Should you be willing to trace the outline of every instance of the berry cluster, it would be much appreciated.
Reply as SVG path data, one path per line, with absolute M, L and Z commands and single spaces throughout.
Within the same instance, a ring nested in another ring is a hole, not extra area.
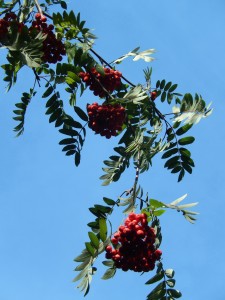
M 17 17 L 15 13 L 11 12 L 7 13 L 6 13 L 3 19 L 0 19 L 0 42 L 2 42 L 6 39 L 9 32 L 9 28 L 12 22 L 16 22 L 18 26 L 18 31 L 21 27 L 22 25 L 23 24 L 16 21 Z
M 121 79 L 122 75 L 121 72 L 113 70 L 114 69 L 104 68 L 104 72 L 105 74 L 103 75 L 97 72 L 96 68 L 92 68 L 89 72 L 80 72 L 79 75 L 83 82 L 85 82 L 88 87 L 89 85 L 89 89 L 93 92 L 95 96 L 99 96 L 101 98 L 105 97 L 109 93 L 111 93 L 117 88 L 121 85 Z
M 9 22 L 5 21 L 7 20 L 1 19 L 0 20 L 0 39 L 1 43 L 3 39 L 4 40 L 6 37 L 8 33 L 8 30 Z
M 46 39 L 43 42 L 43 49 L 44 54 L 42 58 L 43 62 L 51 63 L 55 63 L 62 60 L 62 55 L 65 55 L 66 53 L 65 47 L 61 40 L 57 39 L 53 31 L 54 27 L 51 23 L 49 26 L 46 22 L 47 18 L 39 13 L 35 14 L 35 21 L 32 22 L 32 26 L 29 28 L 29 32 L 28 39 L 33 38 L 37 35 L 38 32 L 42 32 L 46 35 Z M 24 27 L 28 28 L 24 24 L 17 21 L 17 17 L 15 13 L 11 12 L 10 13 L 6 13 L 3 19 L 0 19 L 0 43 L 4 44 L 7 38 L 10 31 L 11 24 L 16 24 L 18 28 L 18 32 L 21 32 L 22 28 Z
M 112 105 L 108 104 L 104 105 L 100 105 L 96 102 L 90 105 L 87 105 L 87 113 L 88 111 L 89 121 L 88 126 L 94 131 L 102 136 L 104 136 L 109 139 L 112 136 L 116 136 L 118 131 L 122 131 L 122 126 L 125 120 L 125 108 L 118 104 Z
M 154 229 L 148 226 L 147 218 L 147 214 L 140 214 L 130 213 L 124 224 L 120 226 L 118 231 L 114 235 L 111 240 L 112 244 L 114 245 L 115 249 L 113 249 L 109 244 L 106 248 L 106 258 L 114 261 L 116 268 L 120 268 L 124 271 L 132 270 L 136 272 L 147 272 L 154 269 L 156 261 L 160 259 L 162 252 L 158 249 L 156 250 L 154 245 L 155 241 L 155 234 Z
M 43 50 L 44 54 L 42 58 L 44 62 L 53 63 L 55 63 L 62 60 L 62 55 L 65 55 L 66 53 L 65 47 L 61 40 L 58 40 L 55 35 L 53 31 L 54 27 L 54 25 L 50 24 L 49 26 L 46 22 L 47 18 L 39 13 L 38 12 L 35 16 L 35 21 L 32 22 L 32 27 L 30 28 L 30 32 L 35 31 L 41 32 L 47 35 L 47 36 L 43 43 Z

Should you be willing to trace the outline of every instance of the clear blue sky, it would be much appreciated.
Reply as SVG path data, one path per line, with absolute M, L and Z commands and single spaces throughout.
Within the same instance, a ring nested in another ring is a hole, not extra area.
M 143 50 L 150 48 L 156 49 L 152 81 L 164 79 L 178 83 L 180 92 L 200 93 L 207 102 L 213 101 L 214 113 L 210 118 L 203 120 L 191 131 L 196 137 L 196 142 L 190 147 L 196 164 L 193 175 L 187 175 L 181 183 L 177 184 L 175 177 L 163 169 L 163 163 L 157 160 L 149 173 L 140 178 L 141 184 L 151 197 L 168 203 L 188 192 L 188 202 L 200 202 L 197 208 L 200 214 L 195 225 L 189 224 L 180 214 L 171 211 L 162 217 L 163 242 L 162 246 L 164 267 L 175 269 L 177 282 L 176 287 L 182 291 L 184 300 L 214 299 L 225 300 L 224 279 L 225 262 L 224 257 L 225 248 L 224 235 L 225 226 L 224 209 L 225 194 L 224 187 L 225 178 L 224 167 L 225 138 L 224 121 L 225 71 L 225 3 L 221 0 L 201 0 L 117 1 L 70 1 L 69 8 L 81 13 L 82 18 L 87 20 L 87 26 L 94 29 L 98 38 L 95 49 L 110 62 L 138 46 Z M 1 283 L 0 300 L 66 300 L 83 299 L 83 295 L 76 289 L 72 281 L 75 276 L 73 258 L 81 252 L 87 239 L 87 223 L 93 219 L 87 208 L 96 203 L 101 203 L 103 196 L 115 198 L 124 190 L 132 185 L 134 175 L 131 170 L 124 174 L 120 182 L 103 188 L 98 178 L 101 174 L 102 160 L 111 155 L 115 140 L 104 140 L 89 130 L 83 153 L 81 165 L 76 169 L 71 158 L 65 157 L 58 143 L 61 137 L 45 115 L 45 102 L 39 93 L 28 108 L 24 135 L 19 138 L 14 138 L 13 128 L 16 122 L 12 120 L 12 111 L 22 92 L 28 91 L 32 84 L 30 70 L 21 73 L 18 83 L 8 94 L 4 94 L 5 84 L 1 81 L 0 118 L 1 153 L 0 160 L 0 279 Z M 112 280 L 104 281 L 100 279 L 105 269 L 98 263 L 99 269 L 93 280 L 90 293 L 87 297 L 91 300 L 105 297 L 109 300 L 116 299 L 144 299 L 150 290 L 149 286 L 144 286 L 145 281 L 150 278 L 151 274 L 140 275 L 130 272 L 124 273 L 120 270 Z M 147 67 L 145 63 L 128 60 L 118 68 L 127 77 L 135 83 L 143 82 L 142 68 Z M 96 100 L 90 93 L 78 101 L 81 106 Z M 123 215 L 119 213 L 113 218 L 115 229 L 123 221 Z M 2 50 L 1 64 L 5 62 Z

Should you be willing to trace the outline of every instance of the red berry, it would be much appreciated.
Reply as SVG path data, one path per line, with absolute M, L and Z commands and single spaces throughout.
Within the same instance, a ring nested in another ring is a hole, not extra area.
M 156 91 L 152 91 L 154 92 L 151 92 L 151 100 L 154 101 L 155 100 L 157 96 L 157 92 Z

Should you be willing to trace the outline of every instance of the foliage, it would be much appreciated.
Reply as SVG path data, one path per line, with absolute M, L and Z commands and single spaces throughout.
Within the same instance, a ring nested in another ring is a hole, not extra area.
M 165 161 L 164 168 L 177 175 L 178 182 L 182 181 L 186 173 L 192 174 L 195 165 L 189 147 L 196 139 L 188 133 L 190 129 L 202 119 L 210 115 L 212 110 L 198 93 L 193 96 L 189 93 L 182 94 L 177 92 L 178 85 L 164 79 L 156 81 L 154 86 L 151 81 L 152 68 L 145 68 L 143 84 L 134 84 L 117 71 L 116 66 L 131 56 L 135 62 L 141 59 L 148 63 L 154 59 L 151 55 L 156 51 L 152 49 L 139 52 L 139 47 L 116 59 L 110 64 L 101 57 L 93 48 L 95 37 L 89 28 L 85 27 L 85 21 L 81 19 L 81 15 L 67 10 L 67 2 L 59 0 L 47 0 L 38 2 L 37 0 L 24 0 L 23 4 L 18 0 L 7 2 L 0 0 L 1 18 L 0 23 L 0 46 L 8 50 L 5 64 L 1 66 L 5 73 L 4 81 L 8 83 L 7 92 L 15 85 L 21 68 L 30 68 L 34 76 L 34 84 L 30 91 L 22 94 L 21 101 L 16 103 L 13 118 L 17 123 L 14 129 L 18 136 L 24 132 L 25 120 L 28 106 L 33 96 L 39 93 L 39 87 L 44 85 L 45 89 L 41 96 L 45 100 L 46 114 L 62 136 L 59 143 L 67 156 L 72 156 L 77 167 L 81 161 L 81 153 L 86 137 L 86 126 L 90 127 L 95 133 L 108 138 L 119 136 L 118 145 L 113 149 L 115 153 L 104 160 L 103 174 L 100 178 L 104 186 L 118 181 L 125 171 L 131 167 L 135 169 L 134 180 L 116 200 L 103 197 L 104 205 L 96 204 L 88 209 L 96 219 L 86 225 L 91 229 L 88 233 L 89 240 L 85 244 L 85 248 L 80 255 L 75 258 L 75 262 L 79 263 L 75 270 L 79 272 L 73 281 L 80 281 L 78 286 L 86 295 L 89 291 L 92 278 L 97 270 L 94 264 L 99 257 L 113 242 L 112 224 L 109 219 L 115 208 L 123 207 L 123 214 L 129 214 L 138 210 L 147 217 L 147 221 L 153 229 L 155 241 L 154 246 L 157 250 L 162 240 L 162 232 L 159 219 L 169 208 L 181 212 L 190 223 L 195 223 L 197 213 L 186 209 L 194 206 L 198 203 L 179 205 L 186 195 L 168 204 L 148 197 L 148 192 L 144 192 L 139 183 L 140 175 L 151 168 L 154 156 L 159 155 Z M 154 289 L 147 295 L 147 299 L 177 299 L 183 295 L 175 288 L 174 270 L 164 268 L 160 257 L 155 275 L 145 283 L 149 285 L 158 283 Z M 103 104 L 99 106 L 96 101 L 92 106 L 87 103 L 87 107 L 95 106 L 95 110 L 89 109 L 86 114 L 77 100 L 77 96 L 82 97 L 85 93 L 88 87 Z M 102 262 L 108 268 L 101 279 L 110 279 L 116 274 L 117 268 L 115 261 L 109 259 Z M 159 101 L 168 110 L 172 104 L 171 112 L 167 113 L 162 112 L 158 107 Z M 61 5 L 57 13 L 49 14 L 49 10 L 56 5 Z M 65 109 L 67 100 L 74 112 L 70 115 Z M 53 41 L 57 41 L 58 45 L 63 45 L 59 56 Z M 60 93 L 64 89 L 68 95 L 68 99 L 62 99 Z M 146 243 L 147 236 L 139 242 Z M 142 235 L 140 228 L 136 228 L 139 235 Z M 44 59 L 48 48 L 48 60 Z M 120 113 L 122 125 L 118 121 Z M 42 21 L 42 28 L 37 26 Z M 46 19 L 51 24 L 47 26 Z M 149 255 L 153 255 L 149 249 Z

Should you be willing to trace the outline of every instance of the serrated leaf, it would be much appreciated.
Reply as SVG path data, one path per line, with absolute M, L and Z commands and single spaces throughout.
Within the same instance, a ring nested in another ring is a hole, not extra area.
M 78 134 L 79 133 L 75 130 L 64 128 L 63 128 L 59 130 L 60 133 L 71 136 L 77 136 Z
M 160 283 L 152 290 L 152 291 L 149 295 L 148 293 L 147 299 L 150 300 L 155 300 L 159 299 L 165 295 L 166 291 L 165 287 L 165 283 L 164 281 Z
M 163 203 L 159 201 L 154 199 L 150 199 L 150 206 L 154 206 L 152 207 L 157 208 L 165 207 L 164 203 Z
M 166 81 L 163 79 L 160 84 L 160 89 L 163 89 L 165 86 Z
M 92 255 L 90 256 L 94 256 L 95 251 L 90 242 L 86 242 L 85 244 L 87 251 Z
M 173 82 L 168 82 L 164 88 L 164 91 L 166 91 L 171 87 L 172 83 Z
M 58 109 L 54 111 L 51 115 L 49 119 L 49 123 L 51 123 L 57 120 L 62 114 L 62 110 L 63 109 L 59 108 Z
M 174 168 L 172 168 L 171 173 L 177 173 L 181 171 L 182 167 L 181 166 L 177 166 Z
M 184 162 L 182 162 L 182 165 L 185 170 L 190 174 L 192 174 L 192 169 L 189 164 L 188 164 Z
M 82 124 L 81 124 L 78 122 L 72 119 L 66 119 L 64 122 L 66 125 L 71 126 L 75 128 L 81 129 L 82 128 L 83 128 Z
M 103 197 L 103 200 L 106 204 L 111 206 L 116 204 L 117 203 L 113 200 L 105 197 Z
M 175 156 L 166 161 L 166 163 L 164 165 L 165 168 L 168 168 L 170 165 L 173 166 L 179 161 L 180 157 L 181 156 Z
M 177 153 L 178 151 L 178 149 L 177 148 L 173 148 L 167 151 L 162 155 L 162 159 L 168 158 L 169 157 Z
M 100 239 L 104 242 L 107 238 L 107 226 L 106 219 L 104 218 L 99 218 L 99 223 L 100 235 Z
M 106 271 L 102 277 L 103 280 L 106 280 L 111 278 L 115 275 L 116 271 L 116 269 L 114 268 L 110 268 L 106 270 Z
M 92 232 L 88 232 L 88 233 L 91 243 L 95 248 L 96 249 L 98 249 L 99 245 L 99 240 L 97 236 Z
M 167 95 L 165 91 L 164 91 L 161 96 L 161 100 L 163 103 L 166 99 L 166 95 Z
M 77 166 L 81 163 L 80 162 L 81 157 L 80 152 L 76 152 L 75 156 L 75 160 L 74 161 L 76 166 Z
M 59 145 L 64 145 L 73 144 L 77 141 L 73 138 L 66 138 L 68 139 L 64 139 L 59 142 Z
M 170 287 L 174 287 L 176 282 L 175 279 L 168 279 L 170 280 L 166 280 L 166 284 Z
M 176 132 L 176 133 L 178 136 L 182 135 L 188 131 L 188 130 L 192 128 L 193 124 L 185 124 L 185 125 L 179 128 Z
M 90 254 L 85 248 L 80 255 L 75 258 L 74 257 L 74 261 L 79 262 L 83 262 L 88 258 L 90 258 Z
M 155 275 L 145 283 L 146 285 L 155 283 L 161 280 L 164 276 L 164 272 L 162 271 L 160 272 Z
M 78 106 L 74 106 L 74 109 L 77 114 L 82 120 L 87 122 L 88 121 L 88 117 L 84 111 L 79 107 Z
M 171 93 L 176 89 L 178 85 L 176 84 L 175 84 L 171 86 L 169 90 L 169 93 Z
M 182 155 L 183 156 L 190 157 L 191 156 L 191 152 L 185 148 L 180 148 L 179 150 Z
M 153 215 L 158 217 L 165 213 L 167 211 L 165 210 L 154 210 L 153 213 Z
M 185 173 L 184 169 L 181 169 L 181 170 L 178 177 L 178 182 L 180 182 L 183 178 L 185 174 Z
M 47 98 L 54 90 L 52 86 L 49 86 L 47 90 L 46 90 L 42 96 L 42 98 Z
M 84 269 L 89 263 L 90 261 L 90 257 L 87 258 L 87 259 L 75 268 L 75 271 L 80 271 Z
M 183 295 L 182 294 L 179 290 L 172 289 L 168 289 L 167 292 L 169 295 L 170 296 L 172 296 L 174 298 L 179 298 Z
M 109 267 L 113 267 L 114 265 L 114 261 L 112 260 L 109 260 L 101 262 L 106 266 Z

